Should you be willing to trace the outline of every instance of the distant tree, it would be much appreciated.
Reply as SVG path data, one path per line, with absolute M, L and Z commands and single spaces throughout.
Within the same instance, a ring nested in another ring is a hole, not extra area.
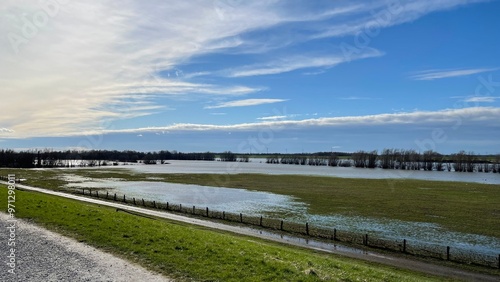
M 230 151 L 226 151 L 220 154 L 220 160 L 226 162 L 235 162 L 237 161 L 237 157 L 236 154 L 235 154 Z

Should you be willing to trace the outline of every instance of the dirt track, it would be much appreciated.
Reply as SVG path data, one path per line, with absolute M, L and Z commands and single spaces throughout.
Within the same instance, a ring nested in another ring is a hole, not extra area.
M 236 226 L 232 226 L 193 218 L 185 217 L 180 215 L 146 209 L 90 198 L 33 187 L 18 184 L 17 187 L 20 188 L 87 202 L 108 206 L 127 211 L 144 215 L 150 215 L 202 226 L 260 238 L 273 241 L 336 254 L 352 258 L 379 263 L 396 267 L 451 278 L 458 280 L 473 281 L 500 281 L 500 277 L 470 272 L 458 269 L 407 259 L 378 254 L 374 252 L 360 251 L 353 251 L 348 248 L 337 247 L 332 245 L 328 246 L 311 244 L 312 240 L 295 240 L 266 233 L 259 230 Z

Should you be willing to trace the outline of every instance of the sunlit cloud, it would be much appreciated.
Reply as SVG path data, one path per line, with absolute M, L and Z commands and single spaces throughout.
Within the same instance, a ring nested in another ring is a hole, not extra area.
M 211 54 L 258 53 L 290 46 L 316 38 L 333 37 L 355 34 L 377 19 L 372 12 L 384 12 L 388 1 L 378 0 L 367 3 L 363 1 L 333 2 L 321 8 L 305 0 L 294 8 L 282 1 L 205 1 L 201 0 L 170 2 L 156 0 L 146 1 L 51 1 L 60 4 L 47 9 L 46 1 L 4 0 L 0 8 L 0 41 L 0 81 L 2 91 L 2 109 L 0 134 L 21 138 L 30 137 L 71 136 L 87 132 L 101 132 L 109 122 L 146 116 L 174 109 L 168 103 L 158 104 L 153 98 L 174 101 L 182 99 L 200 99 L 205 104 L 229 98 L 248 96 L 266 90 L 266 86 L 246 85 L 232 78 L 272 75 L 300 70 L 315 74 L 348 61 L 383 56 L 383 51 L 367 48 L 349 59 L 338 53 L 328 53 L 323 50 L 303 55 L 289 51 L 278 57 L 270 56 L 254 64 L 236 62 L 226 70 L 211 70 L 201 69 L 191 72 L 182 71 L 179 66 L 188 65 L 196 58 Z M 386 27 L 410 21 L 429 13 L 480 1 L 451 0 L 435 1 L 414 1 L 402 0 L 403 9 L 378 26 Z M 268 38 L 253 36 L 256 31 L 271 31 L 289 24 L 292 31 L 298 26 L 308 32 L 284 40 L 277 31 L 270 44 Z M 280 102 L 261 99 L 244 99 L 206 107 L 210 109 L 258 105 Z M 23 25 L 24 19 L 31 21 L 43 12 L 47 15 L 46 22 L 32 29 L 30 34 Z M 224 81 L 201 79 L 222 75 Z

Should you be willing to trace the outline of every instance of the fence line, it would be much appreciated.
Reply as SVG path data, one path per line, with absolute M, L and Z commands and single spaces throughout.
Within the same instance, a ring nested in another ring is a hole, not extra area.
M 160 204 L 155 201 L 149 201 L 141 198 L 141 201 L 126 201 L 126 195 L 117 198 L 116 192 L 113 198 L 110 198 L 108 192 L 104 195 L 98 193 L 98 189 L 94 192 L 87 187 L 77 191 L 77 193 L 94 197 L 126 203 L 133 205 L 140 206 L 174 212 L 244 224 L 291 233 L 298 234 L 315 238 L 347 243 L 391 251 L 399 252 L 411 255 L 430 258 L 452 261 L 458 263 L 472 264 L 494 268 L 500 268 L 500 254 L 496 257 L 486 254 L 473 252 L 458 248 L 453 248 L 446 246 L 431 244 L 411 244 L 409 240 L 404 239 L 400 241 L 391 240 L 377 237 L 372 234 L 361 234 L 349 231 L 338 230 L 337 228 L 331 229 L 316 227 L 307 222 L 301 224 L 294 222 L 288 222 L 281 219 L 270 218 L 266 218 L 262 216 L 249 216 L 242 213 L 237 214 L 224 211 L 218 211 L 207 208 L 198 208 L 195 206 L 190 207 L 180 204 L 174 204 L 169 202 Z

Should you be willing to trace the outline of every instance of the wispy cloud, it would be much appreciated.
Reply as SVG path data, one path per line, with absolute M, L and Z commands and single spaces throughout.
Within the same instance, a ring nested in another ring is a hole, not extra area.
M 205 109 L 216 109 L 220 108 L 239 107 L 255 106 L 259 105 L 276 103 L 283 102 L 287 101 L 288 100 L 280 99 L 246 99 L 242 100 L 239 100 L 222 103 L 214 106 L 206 106 Z
M 256 118 L 259 120 L 269 121 L 276 120 L 282 120 L 287 118 L 290 116 L 284 115 L 280 115 L 276 116 L 271 116 Z
M 252 76 L 271 75 L 289 72 L 300 69 L 311 68 L 329 68 L 345 62 L 349 62 L 353 60 L 382 56 L 384 52 L 369 48 L 365 48 L 362 53 L 355 56 L 347 57 L 342 54 L 331 55 L 327 56 L 297 56 L 286 58 L 284 58 L 264 64 L 249 65 L 235 69 L 225 71 L 228 77 L 243 77 Z
M 476 74 L 493 71 L 497 70 L 499 68 L 476 68 L 474 69 L 459 69 L 437 70 L 429 70 L 418 72 L 411 76 L 410 77 L 415 80 L 433 80 L 446 78 L 466 76 Z
M 337 99 L 342 100 L 355 100 L 353 101 L 362 100 L 373 100 L 373 98 L 369 97 L 352 96 L 348 96 L 346 97 L 340 97 Z
M 2 18 L 0 44 L 0 84 L 2 88 L 2 103 L 9 106 L 2 109 L 0 125 L 13 131 L 9 133 L 18 137 L 71 135 L 89 131 L 99 131 L 109 121 L 148 115 L 170 109 L 164 105 L 158 105 L 150 99 L 159 96 L 173 100 L 187 97 L 211 101 L 216 96 L 244 96 L 258 92 L 265 88 L 224 81 L 211 80 L 207 83 L 199 83 L 194 80 L 206 76 L 214 76 L 214 72 L 204 69 L 191 73 L 181 73 L 178 68 L 204 55 L 251 52 L 261 46 L 259 53 L 311 40 L 311 32 L 318 37 L 332 37 L 357 33 L 375 19 L 371 12 L 383 11 L 387 4 L 386 0 L 341 2 L 332 0 L 324 5 L 310 5 L 311 1 L 301 1 L 296 5 L 284 5 L 282 1 L 206 1 L 200 0 L 168 2 L 158 0 L 142 1 L 54 1 L 58 3 L 67 2 L 48 18 L 47 24 L 39 28 L 25 40 L 12 44 L 12 34 L 23 39 L 23 18 L 31 20 L 42 11 L 38 1 L 11 1 L 2 1 L 0 11 Z M 241 77 L 276 74 L 309 68 L 326 69 L 345 62 L 341 54 L 322 53 L 299 56 L 290 51 L 288 57 L 252 65 L 242 66 L 236 65 L 225 74 L 230 77 Z M 378 26 L 384 27 L 410 21 L 431 12 L 455 7 L 478 1 L 456 0 L 433 1 L 429 0 L 415 1 L 401 0 L 405 11 L 392 16 L 390 21 Z M 381 51 L 364 48 L 363 53 L 352 60 L 381 56 Z M 271 31 L 275 43 L 268 47 L 269 38 L 255 36 L 256 31 Z M 290 33 L 272 32 L 286 25 Z M 295 34 L 285 38 L 281 34 Z M 149 104 L 136 104 L 141 101 Z
M 443 0 L 439 1 L 431 0 L 422 0 L 418 1 L 408 0 L 401 0 L 396 2 L 378 1 L 363 2 L 364 8 L 357 11 L 359 15 L 350 19 L 333 23 L 328 23 L 328 26 L 313 36 L 315 38 L 339 37 L 349 35 L 355 35 L 361 32 L 366 33 L 367 30 L 373 30 L 385 28 L 400 24 L 414 21 L 430 13 L 446 10 L 473 3 L 489 1 L 487 0 Z
M 486 96 L 471 96 L 473 97 L 469 97 L 464 100 L 466 102 L 483 103 L 492 103 L 500 99 L 500 97 Z

